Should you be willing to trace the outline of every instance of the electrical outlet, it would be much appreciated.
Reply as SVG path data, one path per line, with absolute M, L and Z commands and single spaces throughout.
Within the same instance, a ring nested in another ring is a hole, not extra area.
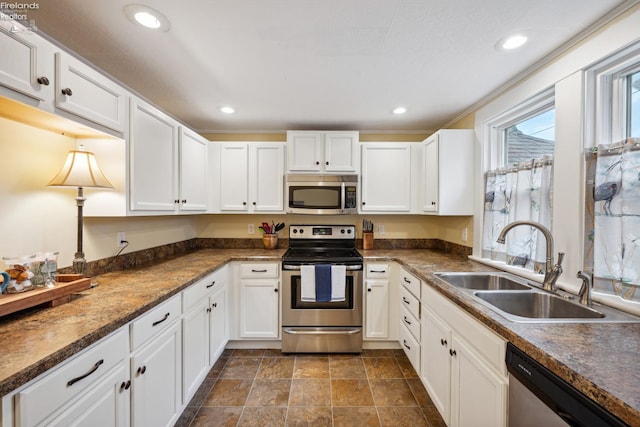
M 117 248 L 122 248 L 127 244 L 123 242 L 127 241 L 126 240 L 125 236 L 125 232 L 118 232 L 117 235 Z
M 465 242 L 468 240 L 468 228 L 466 227 L 462 228 L 461 239 L 464 243 Z
M 248 228 L 247 230 L 248 234 L 253 234 L 255 233 L 255 229 L 254 224 L 248 224 Z
M 385 229 L 384 224 L 379 224 L 378 227 L 378 233 L 382 235 L 383 233 L 384 235 Z

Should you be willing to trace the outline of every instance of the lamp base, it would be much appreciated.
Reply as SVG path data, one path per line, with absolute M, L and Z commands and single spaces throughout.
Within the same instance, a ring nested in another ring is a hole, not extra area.
M 75 252 L 75 257 L 72 263 L 72 268 L 74 273 L 84 275 L 86 264 L 86 260 L 83 252 Z

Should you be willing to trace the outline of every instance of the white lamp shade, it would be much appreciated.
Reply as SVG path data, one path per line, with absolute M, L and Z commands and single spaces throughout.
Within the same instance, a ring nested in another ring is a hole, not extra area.
M 48 184 L 48 186 L 76 187 L 91 188 L 114 188 L 104 175 L 98 164 L 94 153 L 80 150 L 73 150 L 68 153 L 67 158 L 64 165 L 60 171 Z

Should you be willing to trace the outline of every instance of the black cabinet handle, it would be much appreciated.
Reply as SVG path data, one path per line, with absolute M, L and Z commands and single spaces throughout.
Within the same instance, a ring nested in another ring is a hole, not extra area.
M 215 281 L 213 281 L 208 285 L 206 285 L 206 288 L 210 288 L 214 286 L 215 285 Z
M 440 342 L 442 346 L 446 346 L 447 344 L 447 340 L 443 339 L 441 339 Z
M 278 292 L 278 288 L 275 288 L 274 291 L 276 294 Z
M 44 76 L 42 76 L 37 78 L 37 82 L 42 85 L 48 86 L 50 83 L 48 78 Z
M 146 371 L 146 365 L 145 365 L 141 367 L 139 367 L 137 371 L 138 375 L 143 375 Z
M 186 198 L 185 200 L 184 198 L 181 202 L 184 204 L 188 203 L 187 202 Z
M 449 352 L 452 357 L 457 355 L 456 351 L 452 349 L 450 349 Z
M 206 309 L 207 313 L 209 313 L 213 310 L 209 307 Z
M 72 96 L 72 90 L 69 88 L 63 88 L 61 91 L 62 94 L 68 96 Z
M 403 340 L 403 343 L 404 347 L 405 347 L 410 350 L 411 348 L 408 344 L 407 346 L 406 340 Z
M 327 160 L 325 164 L 328 165 L 329 165 L 329 162 Z
M 87 377 L 93 373 L 104 363 L 104 359 L 100 359 L 99 361 L 95 363 L 93 367 L 86 373 L 67 382 L 67 387 L 69 387 L 81 380 Z
M 318 165 L 321 163 L 318 161 L 316 161 L 315 164 Z
M 214 302 L 212 305 L 213 308 L 216 308 L 217 306 L 217 302 Z
M 410 305 L 410 301 L 409 301 L 403 296 L 402 298 L 404 303 L 408 305 Z
M 166 313 L 163 319 L 156 321 L 152 323 L 152 326 L 155 326 L 167 320 L 170 315 L 170 313 Z
M 362 201 L 362 204 L 363 206 L 366 205 L 366 202 Z
M 371 273 L 386 273 L 386 270 L 370 270 Z
M 368 292 L 372 292 L 372 288 L 368 288 L 367 290 Z
M 410 285 L 411 281 L 412 280 L 410 280 L 405 277 L 403 279 L 405 283 L 409 283 Z
M 179 202 L 178 198 L 177 200 L 176 198 L 174 201 L 175 204 L 178 204 Z
M 408 317 L 404 316 L 404 322 L 408 324 L 409 325 L 411 325 L 411 322 L 406 318 Z
M 122 382 L 120 387 L 121 391 L 129 389 L 131 385 L 131 381 L 129 380 L 125 381 L 127 382 Z
M 265 273 L 268 271 L 265 269 L 261 270 L 257 270 L 253 269 L 250 271 L 253 273 Z

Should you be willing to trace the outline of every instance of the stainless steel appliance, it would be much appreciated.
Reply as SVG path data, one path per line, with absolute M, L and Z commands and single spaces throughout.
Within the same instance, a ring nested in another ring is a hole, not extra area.
M 289 249 L 282 257 L 283 284 L 282 289 L 282 351 L 286 353 L 308 353 L 335 352 L 356 353 L 362 351 L 363 287 L 363 259 L 356 249 L 355 225 L 291 225 L 289 231 Z M 344 301 L 322 302 L 303 300 L 301 266 L 318 264 L 344 265 L 346 270 Z
M 286 176 L 286 213 L 335 215 L 338 214 L 356 214 L 358 199 L 358 175 L 317 175 L 294 174 Z
M 600 406 L 509 342 L 507 343 L 506 361 L 509 374 L 509 427 L 564 427 L 568 426 L 601 427 L 627 426 L 628 425 Z

